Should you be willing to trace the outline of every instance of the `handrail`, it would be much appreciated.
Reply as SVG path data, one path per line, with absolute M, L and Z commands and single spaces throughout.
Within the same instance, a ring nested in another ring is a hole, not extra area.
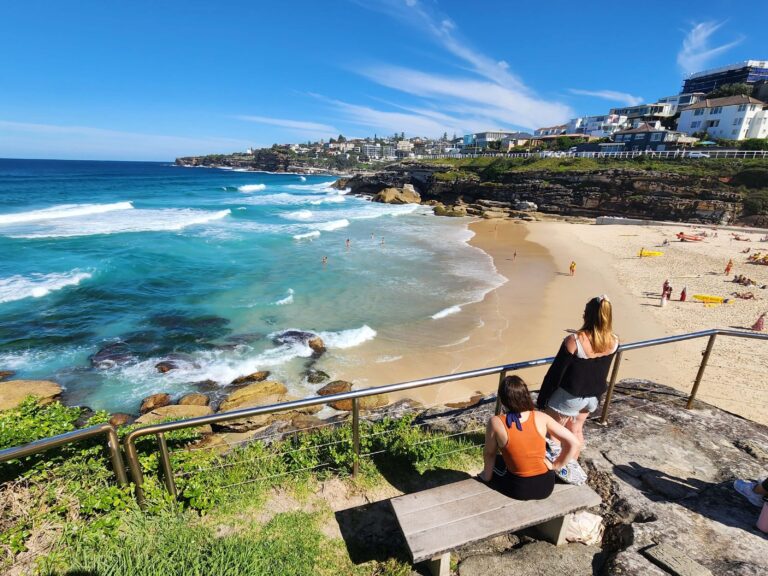
M 120 450 L 120 444 L 115 428 L 107 422 L 89 427 L 38 440 L 21 446 L 0 450 L 0 463 L 18 459 L 68 444 L 77 442 L 106 434 L 107 438 L 107 446 L 109 450 L 114 472 L 120 485 L 127 485 L 128 481 Z
M 538 359 L 446 375 L 410 381 L 324 396 L 317 396 L 281 403 L 238 410 L 165 423 L 153 424 L 132 430 L 124 438 L 124 447 L 139 504 L 143 506 L 144 498 L 142 488 L 143 476 L 139 462 L 136 442 L 138 438 L 152 434 L 156 435 L 161 453 L 161 460 L 166 488 L 173 495 L 176 491 L 164 434 L 171 431 L 219 423 L 231 420 L 347 400 L 353 400 L 353 428 L 359 423 L 359 399 L 364 397 L 408 390 L 431 385 L 497 374 L 502 378 L 510 371 L 551 364 L 555 357 L 546 357 Z M 603 407 L 600 423 L 605 424 L 623 352 L 631 350 L 708 337 L 709 341 L 697 374 L 687 407 L 691 408 L 717 335 L 768 340 L 768 335 L 728 329 L 711 329 L 702 331 L 670 336 L 623 344 L 618 347 Z M 359 455 L 355 449 L 354 471 Z M 358 438 L 359 430 L 353 430 L 353 437 Z

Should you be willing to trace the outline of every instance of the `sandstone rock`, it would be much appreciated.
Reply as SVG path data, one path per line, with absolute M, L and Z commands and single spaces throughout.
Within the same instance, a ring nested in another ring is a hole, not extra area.
M 351 391 L 352 387 L 352 383 L 341 380 L 337 380 L 327 384 L 317 391 L 317 394 L 321 396 L 327 396 Z M 348 411 L 352 410 L 352 400 L 345 400 L 331 403 L 330 406 L 337 410 Z
M 167 373 L 167 372 L 177 368 L 177 366 L 174 362 L 170 361 L 161 361 L 154 366 L 160 373 Z
M 459 564 L 458 575 L 463 576 L 485 576 L 489 574 L 514 574 L 518 576 L 560 576 L 564 574 L 582 575 L 599 573 L 601 549 L 595 546 L 585 546 L 581 544 L 570 544 L 559 547 L 543 541 L 537 541 L 503 554 L 485 554 L 470 557 Z
M 117 428 L 118 427 L 130 424 L 135 421 L 135 417 L 133 415 L 125 413 L 115 413 L 110 416 L 108 423 Z
M 508 215 L 504 212 L 489 210 L 487 210 L 482 213 L 482 217 L 485 219 L 497 219 L 504 218 Z
M 373 410 L 381 408 L 388 405 L 390 403 L 388 394 L 378 394 L 359 398 L 359 404 L 361 410 Z
M 291 421 L 291 425 L 298 430 L 304 430 L 316 428 L 324 425 L 325 421 L 322 419 L 312 415 L 298 414 Z
M 161 407 L 171 404 L 171 396 L 166 393 L 157 393 L 144 398 L 140 406 L 139 414 L 144 414 Z
M 222 434 L 208 434 L 199 440 L 189 445 L 186 449 L 193 450 L 210 450 L 219 454 L 227 453 L 231 448 Z
M 234 379 L 229 385 L 239 385 L 251 383 L 256 382 L 261 382 L 265 380 L 269 377 L 270 373 L 269 371 L 258 371 L 251 374 L 239 377 Z
M 315 336 L 307 341 L 308 346 L 312 349 L 315 357 L 319 357 L 321 355 L 326 352 L 326 347 L 323 340 L 320 336 Z
M 197 393 L 192 393 L 184 396 L 179 400 L 178 405 L 189 405 L 208 406 L 210 402 L 209 397 L 203 394 Z
M 38 404 L 46 404 L 50 403 L 60 396 L 63 387 L 51 381 L 35 380 L 10 380 L 8 381 L 0 382 L 0 410 L 5 410 L 17 407 L 27 396 L 35 396 L 38 400 Z
M 330 377 L 326 372 L 319 370 L 308 370 L 306 377 L 308 383 L 313 384 L 318 384 L 323 382 L 329 379 Z
M 406 185 L 402 188 L 386 188 L 382 190 L 375 196 L 374 201 L 383 203 L 396 204 L 418 203 L 422 200 L 419 194 L 411 185 Z
M 13 371 L 2 370 L 1 372 L 0 370 L 0 381 L 6 380 L 9 378 L 13 377 L 16 373 Z
M 274 381 L 264 381 L 248 385 L 231 393 L 221 404 L 219 408 L 219 412 L 225 412 L 247 407 L 264 405 L 276 402 L 287 393 L 287 389 L 284 384 Z
M 173 421 L 199 417 L 212 414 L 211 408 L 206 406 L 186 405 L 166 405 L 155 409 L 142 415 L 136 420 L 135 424 L 149 424 L 164 421 Z M 211 434 L 212 430 L 210 425 L 203 425 L 194 429 L 202 434 Z

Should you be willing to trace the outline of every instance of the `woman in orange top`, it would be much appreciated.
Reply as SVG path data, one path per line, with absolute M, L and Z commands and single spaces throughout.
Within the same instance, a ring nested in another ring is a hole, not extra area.
M 548 415 L 536 410 L 525 382 L 519 376 L 506 376 L 499 385 L 498 397 L 506 413 L 491 418 L 487 424 L 484 454 L 484 469 L 478 478 L 511 497 L 522 500 L 542 499 L 548 497 L 554 488 L 555 474 L 575 457 L 578 441 L 574 435 Z M 552 464 L 545 456 L 545 438 L 548 433 L 561 442 L 562 452 Z

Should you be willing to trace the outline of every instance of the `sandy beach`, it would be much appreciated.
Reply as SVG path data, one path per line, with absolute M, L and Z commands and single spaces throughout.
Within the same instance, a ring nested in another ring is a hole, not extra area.
M 768 289 L 746 288 L 729 282 L 733 274 L 743 273 L 762 285 L 768 283 L 768 267 L 746 264 L 747 255 L 740 250 L 768 250 L 768 243 L 758 242 L 760 234 L 741 234 L 752 242 L 737 241 L 725 230 L 701 243 L 677 242 L 675 227 L 578 224 L 559 221 L 525 223 L 511 220 L 482 220 L 469 225 L 475 234 L 470 243 L 492 257 L 497 270 L 509 280 L 479 302 L 462 306 L 459 312 L 439 319 L 426 319 L 396 333 L 380 332 L 375 345 L 359 347 L 332 370 L 360 386 L 375 386 L 553 356 L 568 331 L 579 328 L 585 302 L 595 296 L 607 293 L 614 307 L 614 329 L 624 343 L 718 327 L 748 328 L 768 306 Z M 737 414 L 766 424 L 765 409 L 768 405 L 768 345 L 758 341 L 721 337 L 716 343 L 697 397 Z M 625 353 L 619 377 L 646 378 L 690 392 L 707 339 L 698 340 Z M 498 380 L 492 376 L 432 386 L 402 394 L 429 404 L 463 401 L 476 391 L 486 393 L 495 389 Z M 693 294 L 724 296 L 751 290 L 759 300 L 734 300 L 727 304 L 707 306 L 692 299 Z M 536 367 L 520 372 L 533 390 L 539 386 L 547 367 Z M 669 279 L 674 289 L 673 300 L 662 309 L 659 296 L 664 279 Z M 641 249 L 665 251 L 663 256 L 639 258 L 637 253 Z M 729 278 L 722 273 L 729 257 L 735 261 Z M 686 284 L 689 301 L 679 302 L 679 292 Z M 573 278 L 567 272 L 571 259 L 578 264 Z M 668 238 L 670 245 L 657 249 Z

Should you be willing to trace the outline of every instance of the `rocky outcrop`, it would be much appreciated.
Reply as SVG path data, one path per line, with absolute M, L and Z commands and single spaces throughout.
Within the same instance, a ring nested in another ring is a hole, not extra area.
M 313 369 L 307 370 L 306 376 L 307 382 L 311 384 L 318 384 L 330 379 L 330 376 L 326 372 L 319 370 Z
M 6 370 L 0 370 L 0 381 L 6 380 L 12 377 L 16 374 L 14 371 Z
M 184 396 L 179 400 L 178 405 L 185 405 L 208 406 L 210 403 L 210 399 L 207 395 L 199 393 L 191 393 Z
M 251 374 L 239 377 L 234 379 L 230 384 L 236 386 L 252 383 L 264 381 L 269 377 L 270 373 L 269 371 L 258 371 Z
M 374 197 L 388 189 L 397 189 L 409 184 L 416 187 L 424 204 L 433 201 L 450 208 L 434 210 L 437 215 L 456 216 L 455 206 L 467 205 L 480 207 L 476 214 L 493 218 L 508 209 L 527 211 L 537 208 L 541 212 L 566 216 L 588 216 L 612 215 L 637 218 L 722 224 L 733 222 L 741 215 L 742 199 L 738 191 L 718 178 L 632 169 L 612 169 L 588 171 L 513 171 L 475 175 L 471 178 L 444 178 L 440 176 L 446 168 L 415 164 L 401 164 L 374 175 L 355 176 L 343 183 L 354 193 Z M 482 205 L 482 200 L 504 204 L 505 208 L 497 210 Z
M 396 188 L 392 187 L 386 188 L 377 193 L 373 199 L 377 202 L 392 204 L 399 204 L 420 203 L 421 197 L 411 184 L 404 184 L 402 188 Z
M 350 392 L 352 389 L 352 383 L 341 380 L 337 380 L 327 384 L 317 391 L 318 396 L 327 396 L 341 393 Z M 346 411 L 352 411 L 352 400 L 345 400 L 336 402 L 330 403 L 331 407 L 337 410 Z
M 226 412 L 280 403 L 299 399 L 287 394 L 287 389 L 282 383 L 273 381 L 266 381 L 249 385 L 230 394 L 220 405 L 219 412 Z M 267 425 L 277 420 L 285 420 L 289 421 L 300 414 L 314 414 L 320 410 L 322 406 L 313 406 L 300 409 L 267 414 L 252 415 L 218 424 L 218 427 L 224 430 L 239 432 L 257 429 Z
M 150 412 L 158 408 L 171 404 L 171 396 L 166 393 L 157 393 L 144 398 L 141 403 L 139 413 L 144 414 Z
M 62 387 L 54 382 L 50 381 L 34 380 L 12 380 L 8 381 L 0 382 L 0 410 L 5 410 L 17 407 L 26 397 L 31 396 L 36 397 L 39 404 L 47 404 L 58 398 L 62 392 Z
M 177 366 L 174 362 L 170 361 L 161 361 L 155 365 L 155 367 L 159 373 L 166 373 L 177 368 Z
M 139 417 L 135 422 L 137 424 L 150 424 L 165 421 L 172 421 L 199 417 L 209 415 L 213 413 L 212 409 L 208 406 L 186 405 L 169 405 L 157 408 Z M 205 434 L 211 434 L 212 430 L 210 425 L 205 425 L 194 428 L 198 433 Z

